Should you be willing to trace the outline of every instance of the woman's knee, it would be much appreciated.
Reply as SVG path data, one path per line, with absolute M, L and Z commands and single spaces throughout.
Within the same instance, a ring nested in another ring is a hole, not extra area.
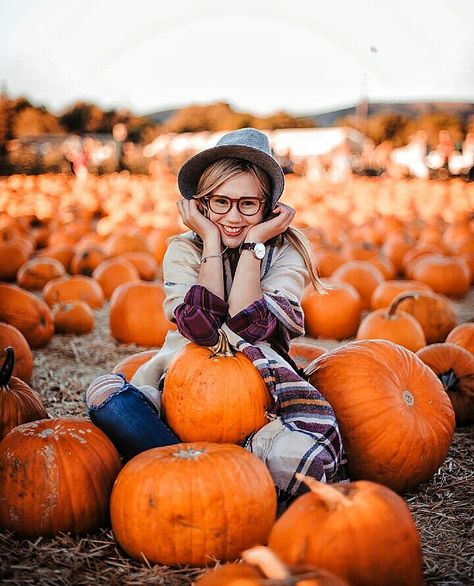
M 109 373 L 100 376 L 91 383 L 86 392 L 86 403 L 88 408 L 97 407 L 103 404 L 110 396 L 123 390 L 125 382 L 121 376 L 113 373 Z

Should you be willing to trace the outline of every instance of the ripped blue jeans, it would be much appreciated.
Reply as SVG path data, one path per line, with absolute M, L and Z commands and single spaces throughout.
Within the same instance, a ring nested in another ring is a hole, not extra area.
M 149 449 L 179 443 L 179 439 L 167 426 L 162 420 L 159 413 L 140 390 L 126 381 L 122 374 L 118 374 L 123 380 L 122 388 L 109 395 L 104 401 L 97 405 L 88 405 L 88 411 L 91 421 L 105 433 L 113 443 L 120 454 L 127 460 L 132 458 L 141 452 Z

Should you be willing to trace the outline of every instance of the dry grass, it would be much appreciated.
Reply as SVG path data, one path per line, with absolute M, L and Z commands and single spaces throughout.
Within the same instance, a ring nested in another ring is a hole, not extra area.
M 123 554 L 114 542 L 110 529 L 104 529 L 92 535 L 79 537 L 60 535 L 54 538 L 21 539 L 6 531 L 0 532 L 0 584 L 69 585 L 111 584 L 130 585 L 152 584 L 173 586 L 190 584 L 201 570 L 171 568 L 132 561 Z M 405 496 L 421 535 L 425 564 L 425 583 L 445 586 L 474 584 L 474 432 L 471 427 L 457 430 L 447 459 L 432 481 Z M 55 336 L 46 348 L 35 351 L 35 367 L 32 385 L 41 395 L 51 416 L 72 415 L 86 417 L 83 395 L 89 383 L 98 375 L 109 370 L 125 356 L 142 349 L 132 345 L 120 345 L 110 338 L 107 320 L 107 307 L 96 312 L 96 327 L 94 332 L 83 337 Z M 460 321 L 474 321 L 474 291 L 455 303 Z M 333 349 L 339 342 L 318 340 L 318 343 Z

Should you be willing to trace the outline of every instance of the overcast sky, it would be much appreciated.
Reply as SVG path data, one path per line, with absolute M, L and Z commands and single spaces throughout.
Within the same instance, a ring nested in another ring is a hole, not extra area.
M 57 112 L 79 99 L 94 101 L 104 108 L 130 108 L 136 113 L 147 113 L 190 104 L 225 100 L 237 109 L 262 114 L 283 110 L 293 113 L 316 112 L 353 105 L 365 94 L 372 101 L 411 100 L 474 100 L 474 0 L 250 0 L 6 0 L 0 0 L 0 81 L 12 96 L 25 95 L 36 105 L 42 104 Z

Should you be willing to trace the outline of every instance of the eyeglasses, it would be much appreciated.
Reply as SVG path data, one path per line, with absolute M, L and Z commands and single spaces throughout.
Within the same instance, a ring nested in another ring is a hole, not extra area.
M 243 215 L 250 216 L 257 214 L 265 200 L 254 197 L 230 198 L 226 196 L 215 195 L 203 198 L 207 202 L 210 209 L 214 213 L 222 215 L 228 213 L 232 206 L 233 202 L 236 202 L 238 211 Z

